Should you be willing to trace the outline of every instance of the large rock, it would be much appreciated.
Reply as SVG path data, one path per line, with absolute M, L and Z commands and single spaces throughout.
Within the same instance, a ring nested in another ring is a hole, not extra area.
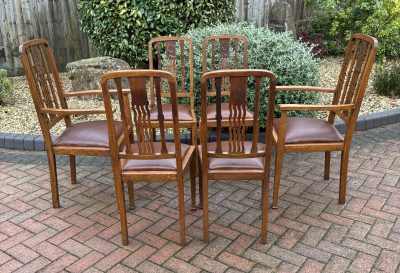
M 106 72 L 116 70 L 122 70 L 131 69 L 128 63 L 120 59 L 109 57 L 97 57 L 93 58 L 85 59 L 73 62 L 67 64 L 66 69 L 72 84 L 73 91 L 102 89 L 99 82 L 101 76 Z

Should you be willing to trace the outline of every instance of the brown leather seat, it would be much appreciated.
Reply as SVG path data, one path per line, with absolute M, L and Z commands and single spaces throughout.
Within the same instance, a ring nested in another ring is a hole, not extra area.
M 100 120 L 98 121 L 94 121 L 82 122 L 74 124 L 67 128 L 54 142 L 54 146 L 76 146 L 99 147 L 109 147 L 108 131 L 107 122 L 108 121 Z M 121 122 L 115 122 L 116 128 L 116 134 L 118 139 L 122 135 L 122 127 Z
M 215 120 L 216 118 L 216 104 L 211 104 L 207 106 L 207 120 Z M 229 109 L 229 103 L 221 103 L 221 113 L 222 119 L 229 119 L 230 112 Z M 253 119 L 253 113 L 246 107 L 246 119 Z
M 191 113 L 190 108 L 189 106 L 178 104 L 178 112 L 179 120 L 182 121 L 191 121 L 195 120 Z M 162 106 L 163 110 L 164 120 L 168 121 L 172 121 L 172 108 L 171 104 L 163 104 Z M 153 106 L 150 110 L 150 120 L 158 120 L 158 112 L 157 107 Z
M 291 118 L 287 118 L 286 125 L 286 133 L 285 142 L 286 144 L 315 143 L 322 143 L 343 142 L 344 138 L 343 137 L 332 124 L 324 120 L 308 118 L 295 117 Z M 280 125 L 280 119 L 274 119 L 274 127 L 279 133 Z
M 123 166 L 123 171 L 176 171 L 176 158 L 172 158 L 170 159 L 166 159 L 144 160 L 140 160 L 132 159 L 126 160 Z M 175 142 L 166 142 L 167 149 L 169 153 L 175 153 Z M 185 156 L 190 146 L 185 144 L 181 144 L 181 152 L 182 158 Z M 161 143 L 156 141 L 153 145 L 155 153 L 161 153 Z M 133 144 L 132 147 L 133 152 L 136 153 L 138 152 L 138 148 L 137 144 Z
M 231 169 L 235 170 L 239 169 L 254 170 L 263 170 L 264 166 L 264 155 L 263 157 L 247 158 L 212 158 L 208 157 L 209 167 L 210 170 L 222 170 Z M 222 152 L 229 151 L 229 141 L 221 141 Z M 245 141 L 244 144 L 245 152 L 250 153 L 252 145 L 252 141 Z M 212 142 L 207 144 L 208 151 L 215 151 L 216 147 L 216 142 Z M 264 152 L 264 144 L 258 142 L 257 148 L 259 152 Z M 201 145 L 199 145 L 199 151 L 200 161 L 202 158 L 201 149 Z

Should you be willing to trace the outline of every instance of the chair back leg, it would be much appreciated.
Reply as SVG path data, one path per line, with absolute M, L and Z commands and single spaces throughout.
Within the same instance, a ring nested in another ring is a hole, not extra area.
M 329 180 L 330 172 L 330 166 L 331 152 L 327 151 L 326 153 L 325 151 L 325 163 L 324 174 L 324 178 L 325 180 Z

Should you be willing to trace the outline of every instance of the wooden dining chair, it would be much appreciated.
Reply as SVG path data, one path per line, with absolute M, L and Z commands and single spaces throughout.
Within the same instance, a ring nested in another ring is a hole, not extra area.
M 332 151 L 341 151 L 341 162 L 339 192 L 339 204 L 345 204 L 347 175 L 349 155 L 353 134 L 363 98 L 374 61 L 378 45 L 378 41 L 373 37 L 362 34 L 354 34 L 349 40 L 338 82 L 336 88 L 331 88 L 304 86 L 277 86 L 276 91 L 303 91 L 324 92 L 333 93 L 333 100 L 331 105 L 314 105 L 280 104 L 281 117 L 274 120 L 273 129 L 273 137 L 276 150 L 273 202 L 273 208 L 277 208 L 278 204 L 279 187 L 284 155 L 285 152 L 325 152 L 325 158 L 324 179 L 328 181 L 330 170 L 330 159 Z M 324 111 L 329 112 L 328 120 L 297 117 L 288 117 L 288 112 L 293 110 L 302 111 Z M 340 134 L 333 125 L 336 116 L 345 121 L 346 127 L 344 135 Z
M 209 241 L 208 226 L 208 186 L 209 180 L 262 180 L 262 186 L 262 243 L 266 242 L 267 235 L 269 183 L 272 140 L 272 126 L 274 114 L 275 90 L 276 79 L 272 72 L 265 70 L 241 69 L 239 70 L 223 70 L 207 72 L 201 77 L 201 110 L 199 155 L 201 200 L 203 205 L 203 237 L 205 242 Z M 216 99 L 216 141 L 212 142 L 208 140 L 210 128 L 207 123 L 207 89 L 209 81 L 215 81 Z M 252 77 L 255 82 L 255 101 L 252 119 L 254 124 L 250 140 L 246 139 L 246 109 L 248 91 L 247 84 Z M 270 131 L 266 131 L 266 138 L 264 143 L 260 142 L 259 124 L 260 116 L 260 102 L 261 92 L 269 92 L 269 108 L 266 120 Z M 222 121 L 222 82 L 224 78 L 229 80 L 230 87 L 228 99 L 228 107 L 229 115 L 227 121 Z M 222 139 L 222 128 L 227 128 L 229 136 L 227 141 Z M 269 87 L 266 83 L 268 79 Z
M 186 242 L 185 235 L 184 179 L 184 173 L 189 166 L 196 163 L 193 157 L 196 146 L 181 144 L 180 138 L 179 115 L 177 100 L 176 83 L 175 76 L 169 72 L 156 70 L 132 70 L 128 71 L 117 71 L 104 74 L 101 78 L 101 82 L 108 124 L 111 153 L 112 165 L 116 194 L 120 216 L 122 236 L 122 241 L 124 245 L 128 244 L 127 220 L 124 193 L 124 182 L 128 182 L 128 188 L 131 184 L 133 193 L 133 182 L 141 181 L 156 182 L 173 182 L 177 184 L 179 209 L 180 241 L 183 246 Z M 171 103 L 174 142 L 166 142 L 166 124 L 161 90 L 158 82 L 166 79 L 169 88 Z M 124 150 L 119 150 L 118 145 L 118 135 L 116 130 L 114 114 L 108 87 L 108 83 L 113 81 L 116 86 L 122 125 Z M 155 99 L 158 125 L 151 122 L 150 104 L 147 97 L 147 89 L 149 77 L 155 81 L 156 85 Z M 129 84 L 129 94 L 123 92 L 122 83 L 125 78 Z M 158 128 L 160 132 L 160 139 L 156 140 L 152 133 L 153 128 Z M 135 136 L 128 132 L 133 125 L 135 129 Z M 133 194 L 129 196 L 131 207 L 134 201 Z M 129 95 L 129 100 L 123 99 Z
M 229 69 L 248 69 L 248 45 L 249 43 L 246 37 L 242 35 L 222 35 L 220 36 L 210 36 L 203 39 L 202 48 L 202 74 L 206 73 L 210 71 Z M 207 110 L 208 126 L 216 126 L 216 103 L 209 103 Z M 225 77 L 222 81 L 222 96 L 229 96 L 230 92 L 229 79 Z M 226 102 L 222 102 L 221 109 L 222 120 L 226 120 L 229 116 L 229 104 Z M 215 81 L 212 79 L 210 91 L 207 95 L 210 97 L 216 97 L 215 85 Z M 246 123 L 251 123 L 253 114 L 246 106 Z
M 191 145 L 196 146 L 197 142 L 197 121 L 194 109 L 194 71 L 193 48 L 193 43 L 191 39 L 184 37 L 158 37 L 150 40 L 148 44 L 149 64 L 149 69 L 154 69 L 154 55 L 156 55 L 156 69 L 167 71 L 173 74 L 177 82 L 177 100 L 186 98 L 189 102 L 189 105 L 185 105 L 178 102 L 179 124 L 181 128 L 188 128 L 191 132 Z M 153 78 L 150 79 L 150 120 L 154 126 L 158 124 L 158 111 L 156 105 L 155 87 L 155 82 Z M 164 124 L 167 127 L 173 127 L 172 110 L 171 103 L 163 104 Z M 170 98 L 171 94 L 167 84 L 165 87 L 160 80 L 158 84 L 163 98 Z M 191 177 L 195 178 L 196 168 L 194 163 L 191 170 L 192 174 Z M 191 207 L 192 211 L 196 209 L 196 201 L 193 197 Z M 191 190 L 195 191 L 195 179 L 191 180 Z M 185 84 L 187 79 L 190 85 Z M 195 197 L 195 192 L 191 195 Z M 155 133 L 155 128 L 153 132 Z
M 75 123 L 72 122 L 72 117 L 78 115 L 94 115 L 105 114 L 104 108 L 94 109 L 68 109 L 67 98 L 81 96 L 103 95 L 101 90 L 80 91 L 64 93 L 57 69 L 53 54 L 48 42 L 44 39 L 36 39 L 23 43 L 19 49 L 22 66 L 24 70 L 38 118 L 43 136 L 48 159 L 51 187 L 53 208 L 59 208 L 59 196 L 56 163 L 56 155 L 69 155 L 71 180 L 72 184 L 76 184 L 76 163 L 75 156 L 108 156 L 110 152 L 108 139 L 107 122 L 104 120 L 90 121 Z M 51 133 L 51 129 L 64 120 L 66 128 L 59 137 L 52 139 Z M 120 123 L 115 123 L 115 127 L 118 143 L 122 143 L 122 127 Z

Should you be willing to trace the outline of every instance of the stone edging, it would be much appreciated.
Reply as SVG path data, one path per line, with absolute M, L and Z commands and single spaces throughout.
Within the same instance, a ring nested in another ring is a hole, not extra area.
M 0 148 L 23 150 L 27 150 L 44 151 L 44 140 L 42 136 L 22 134 L 4 133 L 0 133 Z M 356 131 L 361 131 L 379 127 L 395 123 L 400 123 L 400 108 L 396 108 L 391 110 L 370 114 L 359 116 L 356 126 Z M 345 129 L 345 124 L 340 120 L 335 122 L 335 127 L 343 134 Z M 185 138 L 184 142 L 187 142 L 188 135 L 187 137 L 186 135 L 182 137 Z

